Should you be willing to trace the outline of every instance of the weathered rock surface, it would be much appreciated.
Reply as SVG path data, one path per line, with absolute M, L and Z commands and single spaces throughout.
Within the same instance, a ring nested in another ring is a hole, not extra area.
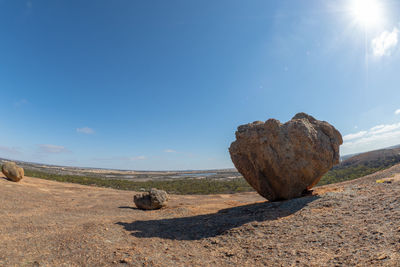
M 330 168 L 339 163 L 339 146 L 343 143 L 341 134 L 331 125 L 327 122 L 318 120 L 304 113 L 298 113 L 289 121 L 284 124 L 274 119 L 270 119 L 265 122 L 258 121 L 237 127 L 236 140 L 231 144 L 229 151 L 234 165 L 252 187 L 261 195 L 271 201 L 300 197 L 304 191 L 313 187 Z
M 16 163 L 12 162 L 7 162 L 3 164 L 2 169 L 2 173 L 9 179 L 15 182 L 17 182 L 21 180 L 24 176 L 24 169 L 16 165 Z
M 150 210 L 159 209 L 166 205 L 166 203 L 168 200 L 168 196 L 166 192 L 162 190 L 158 190 L 153 188 L 149 192 L 137 195 L 134 196 L 134 202 L 138 209 Z

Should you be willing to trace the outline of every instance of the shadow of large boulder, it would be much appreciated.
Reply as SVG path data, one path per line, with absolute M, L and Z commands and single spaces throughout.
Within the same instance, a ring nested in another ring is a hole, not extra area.
M 244 224 L 256 221 L 260 222 L 264 221 L 273 220 L 290 215 L 298 211 L 311 202 L 319 198 L 318 196 L 310 196 L 279 202 L 267 202 L 251 204 L 232 208 L 224 209 L 212 214 L 201 215 L 179 218 L 126 222 L 117 222 L 116 224 L 123 226 L 125 230 L 132 232 L 133 237 L 146 238 L 157 237 L 165 239 L 180 240 L 199 240 L 205 238 L 214 237 L 225 233 L 226 231 Z

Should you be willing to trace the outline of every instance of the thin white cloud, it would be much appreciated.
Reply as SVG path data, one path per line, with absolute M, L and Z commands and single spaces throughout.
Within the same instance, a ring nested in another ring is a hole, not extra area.
M 359 131 L 361 132 L 346 135 L 343 137 L 344 143 L 341 147 L 341 154 L 345 155 L 346 154 L 358 153 L 387 147 L 400 144 L 400 123 L 393 123 L 395 124 L 379 125 L 375 126 L 366 131 Z
M 370 131 L 371 135 L 375 135 L 384 133 L 389 132 L 391 132 L 395 130 L 400 129 L 400 123 L 394 123 L 396 124 L 384 125 L 379 125 L 379 127 L 377 127 L 377 126 L 370 129 Z
M 346 141 L 362 137 L 363 136 L 368 132 L 366 131 L 360 131 L 360 132 L 352 134 L 350 134 L 343 136 L 343 140 Z
M 131 161 L 144 160 L 149 158 L 143 155 L 142 155 L 140 156 L 131 156 L 133 157 L 126 156 L 122 156 L 104 157 L 94 157 L 89 160 L 97 162 L 99 161 L 106 162 L 122 162 L 120 161 L 127 162 Z
M 130 157 L 129 159 L 130 161 L 143 160 L 147 159 L 147 157 L 145 156 L 138 156 L 134 157 Z
M 169 153 L 176 153 L 178 152 L 172 149 L 167 149 L 162 152 Z
M 70 152 L 68 149 L 63 146 L 54 145 L 50 144 L 39 144 L 39 152 L 43 153 L 52 154 L 57 154 Z
M 394 115 L 399 115 L 400 113 L 400 109 L 397 109 L 394 113 L 396 114 Z
M 399 29 L 395 27 L 392 32 L 385 31 L 383 32 L 377 37 L 372 40 L 372 45 L 373 53 L 375 56 L 379 56 L 390 55 L 391 51 L 395 48 L 398 42 L 398 39 Z
M 14 147 L 4 146 L 0 146 L 0 152 L 8 155 L 12 155 L 21 154 L 20 150 L 18 149 L 20 148 Z
M 100 162 L 98 161 L 105 162 L 126 162 L 140 160 L 144 160 L 148 158 L 145 156 L 136 156 L 132 157 L 124 156 L 115 156 L 113 157 L 94 157 L 90 159 L 91 161 Z
M 93 134 L 96 132 L 91 128 L 87 127 L 83 127 L 82 128 L 78 128 L 75 130 L 79 133 L 88 134 Z
M 14 102 L 14 106 L 16 107 L 20 107 L 28 103 L 29 102 L 25 99 L 21 99 L 21 100 Z
M 369 130 L 372 131 L 376 131 L 385 127 L 385 125 L 378 125 L 373 127 Z

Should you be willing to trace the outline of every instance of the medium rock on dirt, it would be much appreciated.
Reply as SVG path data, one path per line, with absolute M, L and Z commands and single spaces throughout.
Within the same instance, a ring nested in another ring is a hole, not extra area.
M 16 182 L 20 181 L 24 176 L 24 171 L 22 167 L 17 166 L 15 162 L 7 162 L 3 164 L 2 169 L 2 173 L 10 180 Z
M 275 119 L 270 119 L 265 122 L 258 121 L 248 124 L 239 126 L 236 132 L 236 140 L 231 144 L 229 151 L 234 165 L 252 187 L 261 195 L 271 201 L 300 197 L 304 191 L 313 187 L 330 168 L 339 163 L 339 146 L 343 143 L 341 133 L 326 121 L 320 121 L 305 113 L 298 113 L 289 121 L 284 124 Z
M 168 195 L 165 191 L 152 188 L 149 192 L 140 194 L 134 196 L 134 202 L 138 209 L 149 210 L 159 209 L 165 206 L 168 200 Z

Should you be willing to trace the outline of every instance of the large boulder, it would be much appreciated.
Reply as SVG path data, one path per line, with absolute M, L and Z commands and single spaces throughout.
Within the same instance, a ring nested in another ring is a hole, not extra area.
M 134 196 L 134 202 L 138 209 L 150 210 L 159 209 L 165 206 L 167 201 L 168 201 L 168 196 L 166 192 L 162 190 L 158 190 L 153 188 L 148 192 L 137 195 Z
M 236 140 L 231 144 L 229 151 L 234 165 L 252 187 L 261 195 L 271 201 L 289 199 L 301 196 L 304 191 L 313 187 L 330 168 L 339 163 L 339 146 L 343 143 L 341 133 L 327 122 L 317 120 L 311 116 L 304 113 L 298 113 L 289 121 L 284 124 L 275 119 L 270 119 L 265 122 L 258 121 L 237 127 Z
M 2 168 L 2 172 L 8 179 L 13 181 L 16 182 L 20 181 L 24 176 L 24 169 L 16 165 L 16 163 L 12 162 L 7 162 L 3 164 Z

